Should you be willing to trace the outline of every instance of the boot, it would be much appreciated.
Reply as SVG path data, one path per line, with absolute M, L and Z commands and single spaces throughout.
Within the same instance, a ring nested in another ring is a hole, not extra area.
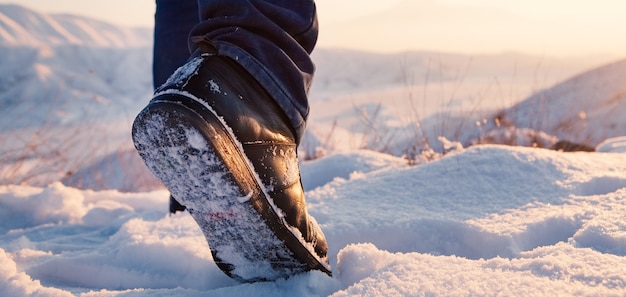
M 307 212 L 297 159 L 295 134 L 282 110 L 259 83 L 241 66 L 229 58 L 205 52 L 197 52 L 187 63 L 176 71 L 163 86 L 158 89 L 147 107 L 140 112 L 133 125 L 133 139 L 136 148 L 148 167 L 165 185 L 180 204 L 184 205 L 203 231 L 218 267 L 228 275 L 242 281 L 272 280 L 315 269 L 331 274 L 327 256 L 327 242 L 316 221 Z

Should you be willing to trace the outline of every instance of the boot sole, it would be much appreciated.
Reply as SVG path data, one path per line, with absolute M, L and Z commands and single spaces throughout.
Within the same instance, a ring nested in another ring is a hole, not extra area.
M 204 234 L 218 267 L 231 277 L 246 282 L 272 280 L 315 269 L 325 272 L 330 275 L 330 268 L 312 252 L 312 246 L 306 246 L 288 226 L 267 195 L 231 129 L 208 107 L 183 94 L 165 94 L 156 97 L 137 117 L 133 126 L 133 140 L 140 155 L 148 167 L 164 184 L 181 204 L 185 206 Z

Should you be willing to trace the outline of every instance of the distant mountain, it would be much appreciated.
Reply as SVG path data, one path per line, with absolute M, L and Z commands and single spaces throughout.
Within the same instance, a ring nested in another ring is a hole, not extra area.
M 100 47 L 126 48 L 131 47 L 144 47 L 150 45 L 152 41 L 152 28 L 121 28 L 108 23 L 78 16 L 40 13 L 18 5 L 6 4 L 0 4 L 0 45 L 21 46 L 45 46 L 76 45 Z
M 0 170 L 0 183 L 7 181 L 18 183 L 45 184 L 62 176 L 71 176 L 81 168 L 95 162 L 104 156 L 130 146 L 129 137 L 129 123 L 137 112 L 149 99 L 152 92 L 151 64 L 152 56 L 152 34 L 150 28 L 138 29 L 125 28 L 79 16 L 43 14 L 17 5 L 0 5 L 0 111 L 0 162 L 4 165 Z
M 122 28 L 103 22 L 76 16 L 42 14 L 17 5 L 0 5 L 0 55 L 4 58 L 0 64 L 0 128 L 7 130 L 41 125 L 74 124 L 86 118 L 93 120 L 123 114 L 124 109 L 135 108 L 137 98 L 149 94 L 151 90 L 151 30 Z

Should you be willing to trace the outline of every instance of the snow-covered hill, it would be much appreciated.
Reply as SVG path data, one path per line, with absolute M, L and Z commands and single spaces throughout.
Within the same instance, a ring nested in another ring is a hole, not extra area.
M 553 87 L 535 94 L 522 102 L 506 109 L 501 113 L 496 115 L 501 126 L 508 129 L 526 128 L 538 131 L 542 131 L 562 139 L 594 147 L 607 138 L 624 135 L 626 134 L 626 123 L 624 119 L 626 112 L 626 60 L 622 60 L 586 72 L 560 83 Z

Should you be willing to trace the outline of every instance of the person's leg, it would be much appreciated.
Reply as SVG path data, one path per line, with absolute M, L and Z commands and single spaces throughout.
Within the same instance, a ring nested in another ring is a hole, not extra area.
M 190 56 L 189 49 L 187 45 L 189 34 L 193 27 L 199 24 L 197 0 L 156 0 L 156 6 L 154 32 L 153 57 L 153 85 L 155 89 L 162 85 L 172 73 L 186 62 Z
M 189 34 L 193 27 L 199 23 L 199 16 L 197 0 L 156 0 L 156 11 L 154 17 L 155 21 L 154 30 L 153 59 L 152 67 L 153 75 L 153 87 L 156 89 L 163 84 L 172 73 L 186 62 L 189 58 L 190 54 L 187 42 L 189 38 Z M 169 209 L 170 213 L 175 213 L 178 211 L 184 211 L 185 207 L 182 205 L 170 195 Z
M 194 51 L 190 59 L 159 87 L 150 103 L 137 117 L 133 125 L 133 141 L 145 163 L 187 209 L 204 232 L 217 265 L 230 276 L 246 281 L 279 278 L 314 269 L 331 274 L 328 263 L 326 239 L 315 220 L 307 214 L 296 151 L 308 110 L 307 94 L 314 68 L 308 55 L 314 46 L 317 33 L 314 4 L 306 1 L 286 2 L 280 7 L 278 1 L 236 0 L 220 1 L 199 1 L 202 22 L 192 30 L 191 47 Z
M 315 70 L 310 55 L 317 41 L 318 27 L 315 3 L 311 0 L 198 0 L 201 23 L 193 29 L 191 36 L 203 36 L 215 46 L 219 55 L 228 56 L 244 67 L 271 95 L 289 118 L 296 133 L 296 139 L 298 143 L 303 133 L 309 110 L 307 95 Z M 191 43 L 190 48 L 196 48 L 197 44 Z

